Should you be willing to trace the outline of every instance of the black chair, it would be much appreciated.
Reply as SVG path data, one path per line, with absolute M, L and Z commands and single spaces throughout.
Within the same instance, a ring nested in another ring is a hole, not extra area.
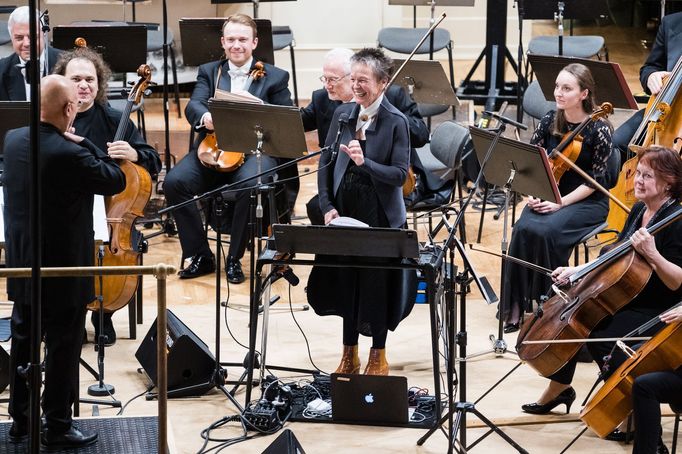
M 545 114 L 551 110 L 556 110 L 556 103 L 553 101 L 547 101 L 541 89 L 539 82 L 535 80 L 531 82 L 525 90 L 522 103 L 523 111 L 531 117 L 532 117 L 534 128 L 536 120 L 540 120 Z
M 456 188 L 460 202 L 460 209 L 463 196 L 461 166 L 462 157 L 467 148 L 472 148 L 470 135 L 467 128 L 453 121 L 445 121 L 434 130 L 430 142 L 423 147 L 415 149 L 424 168 L 440 178 L 444 185 L 451 180 L 452 184 L 448 203 L 454 202 Z M 429 232 L 433 230 L 432 214 L 440 212 L 431 210 L 439 208 L 443 203 L 428 203 L 428 199 L 408 208 L 408 213 L 412 215 L 413 228 L 417 229 L 417 219 L 424 215 L 418 214 L 426 212 L 429 226 Z M 463 222 L 460 226 L 460 233 L 462 241 L 466 241 L 465 226 Z
M 393 52 L 404 54 L 410 54 L 428 30 L 427 28 L 411 28 L 387 27 L 380 30 L 378 35 L 377 42 L 378 47 L 387 49 Z M 448 30 L 438 28 L 433 31 L 433 48 L 430 47 L 430 39 L 427 39 L 417 50 L 415 54 L 430 54 L 431 59 L 433 53 L 446 49 L 448 56 L 450 81 L 454 91 L 454 69 L 452 48 L 453 44 Z M 423 117 L 427 118 L 427 123 L 430 129 L 431 123 L 431 116 L 439 114 L 448 110 L 451 106 L 429 105 L 418 106 Z M 455 115 L 455 108 L 453 105 L 453 119 Z
M 293 81 L 294 95 L 294 102 L 297 107 L 299 105 L 297 82 L 294 46 L 295 48 L 295 42 L 292 31 L 289 26 L 272 26 L 273 50 L 277 51 L 289 46 L 290 50 L 290 54 L 292 70 L 291 72 Z

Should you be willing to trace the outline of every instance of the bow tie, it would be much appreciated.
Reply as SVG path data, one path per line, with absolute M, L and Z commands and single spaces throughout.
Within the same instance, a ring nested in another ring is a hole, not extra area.
M 231 78 L 235 78 L 246 77 L 248 76 L 248 71 L 245 69 L 243 69 L 239 68 L 241 69 L 232 70 L 228 70 L 228 74 L 229 74 Z

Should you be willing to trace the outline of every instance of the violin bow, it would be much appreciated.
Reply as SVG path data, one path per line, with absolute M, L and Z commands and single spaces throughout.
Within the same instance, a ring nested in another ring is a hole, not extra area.
M 551 276 L 552 270 L 523 260 L 513 256 L 501 254 L 482 248 L 475 248 L 473 244 L 469 243 L 470 249 L 474 251 L 481 252 L 513 262 L 545 275 Z

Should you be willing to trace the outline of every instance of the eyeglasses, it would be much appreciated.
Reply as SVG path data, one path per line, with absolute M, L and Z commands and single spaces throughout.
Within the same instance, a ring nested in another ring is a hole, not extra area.
M 324 84 L 328 83 L 332 85 L 334 85 L 346 77 L 350 75 L 348 74 L 343 75 L 345 76 L 339 77 L 330 77 L 322 76 L 318 79 Z

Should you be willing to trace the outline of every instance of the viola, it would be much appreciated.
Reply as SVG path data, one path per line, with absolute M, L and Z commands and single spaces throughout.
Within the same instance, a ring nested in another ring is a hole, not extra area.
M 603 438 L 616 428 L 632 411 L 632 388 L 635 378 L 646 373 L 678 369 L 682 364 L 682 323 L 676 322 L 667 325 L 644 344 L 613 373 L 581 411 L 580 418 L 589 428 L 599 436 Z M 659 321 L 657 316 L 650 324 Z
M 127 160 L 118 160 L 118 163 L 126 178 L 126 188 L 121 193 L 105 198 L 105 204 L 110 235 L 109 245 L 105 247 L 105 253 L 102 266 L 134 266 L 139 264 L 140 251 L 133 245 L 132 236 L 136 218 L 143 216 L 144 209 L 150 198 L 152 187 L 151 178 L 146 169 Z M 132 298 L 137 289 L 138 279 L 135 275 L 116 276 L 103 276 L 101 289 L 99 278 L 95 279 L 95 292 L 103 296 L 103 307 L 106 312 L 113 312 L 125 306 Z M 130 92 L 113 141 L 124 140 L 132 107 L 140 102 L 144 93 L 151 82 L 151 68 L 147 65 L 141 65 L 137 72 L 140 78 Z M 87 307 L 95 312 L 99 310 L 99 302 L 93 302 Z
M 198 156 L 203 164 L 220 172 L 230 172 L 235 170 L 243 164 L 245 158 L 244 153 L 231 151 L 222 150 L 218 145 L 215 133 L 209 132 L 199 145 L 198 152 Z M 253 81 L 260 79 L 266 75 L 263 63 L 259 61 L 255 63 L 254 68 L 250 73 L 244 86 L 244 91 L 248 91 Z M 202 157 L 210 155 L 217 164 L 205 161 Z
M 629 239 L 614 247 L 589 265 L 570 276 L 567 285 L 568 289 L 552 297 L 543 305 L 542 309 L 526 319 L 521 327 L 516 346 L 518 356 L 542 375 L 548 377 L 563 367 L 578 351 L 582 344 L 577 342 L 569 343 L 547 343 L 546 341 L 566 339 L 586 339 L 601 320 L 616 313 L 640 293 L 648 281 L 652 273 L 651 267 L 632 247 Z M 682 210 L 671 214 L 647 229 L 649 233 L 653 235 L 682 217 Z M 528 344 L 523 341 L 545 342 Z

